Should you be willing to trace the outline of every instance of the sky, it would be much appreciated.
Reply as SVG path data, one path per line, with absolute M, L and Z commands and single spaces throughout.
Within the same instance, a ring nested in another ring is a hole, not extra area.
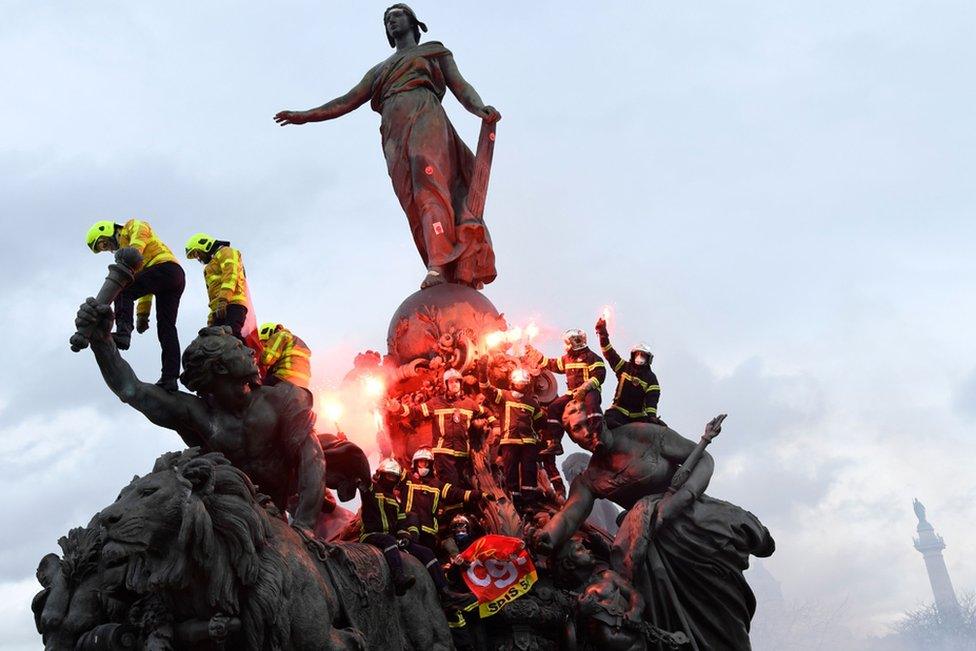
M 717 468 L 708 492 L 756 513 L 777 539 L 777 552 L 762 565 L 780 583 L 784 598 L 832 610 L 854 636 L 881 635 L 902 612 L 932 599 L 920 555 L 912 547 L 915 496 L 947 544 L 945 556 L 957 592 L 976 590 L 976 439 L 974 196 L 976 85 L 965 71 L 976 56 L 976 4 L 962 1 L 762 2 L 701 3 L 417 2 L 412 6 L 431 30 L 422 39 L 443 41 L 483 99 L 501 111 L 485 218 L 494 242 L 500 276 L 484 292 L 514 323 L 534 318 L 552 332 L 591 325 L 605 303 L 615 307 L 614 342 L 650 341 L 662 387 L 661 416 L 677 430 L 694 439 L 712 415 L 730 414 L 712 448 Z M 144 218 L 176 250 L 198 230 L 229 240 L 243 252 L 258 320 L 283 321 L 313 347 L 316 383 L 338 382 L 360 350 L 384 348 L 388 319 L 424 274 L 390 183 L 379 144 L 379 117 L 366 106 L 334 122 L 279 128 L 271 119 L 278 110 L 311 108 L 345 92 L 389 52 L 381 21 L 386 2 L 38 2 L 5 0 L 0 33 L 0 215 L 11 243 L 0 260 L 0 308 L 8 333 L 0 384 L 0 549 L 0 649 L 37 648 L 30 611 L 36 564 L 71 527 L 84 524 L 161 453 L 181 446 L 175 433 L 152 427 L 105 388 L 90 353 L 67 349 L 77 305 L 98 290 L 109 260 L 86 249 L 83 236 L 94 220 Z M 206 297 L 200 267 L 186 260 L 188 282 L 178 325 L 185 346 L 206 318 Z M 125 355 L 144 380 L 158 377 L 158 345 L 150 330 Z M 443 103 L 460 134 L 473 149 L 480 124 L 449 95 Z M 539 344 L 555 353 L 556 339 Z

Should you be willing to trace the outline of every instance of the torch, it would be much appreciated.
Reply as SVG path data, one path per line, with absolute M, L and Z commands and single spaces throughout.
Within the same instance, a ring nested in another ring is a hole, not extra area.
M 120 248 L 115 253 L 115 262 L 108 266 L 108 273 L 101 288 L 94 299 L 100 305 L 111 305 L 122 291 L 133 282 L 136 269 L 142 265 L 143 257 L 137 249 L 130 247 Z M 73 352 L 78 352 L 88 347 L 95 324 L 78 329 L 70 338 L 70 347 Z

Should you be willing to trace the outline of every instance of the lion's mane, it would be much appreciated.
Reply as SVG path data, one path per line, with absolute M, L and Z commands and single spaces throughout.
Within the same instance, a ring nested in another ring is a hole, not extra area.
M 183 493 L 181 526 L 166 557 L 161 559 L 140 554 L 130 559 L 127 583 L 138 593 L 192 590 L 195 594 L 204 594 L 214 612 L 240 616 L 247 649 L 278 648 L 289 639 L 288 618 L 280 616 L 277 611 L 288 590 L 288 576 L 282 555 L 276 549 L 269 517 L 258 503 L 255 488 L 247 476 L 235 467 L 220 453 L 201 454 L 198 447 L 183 451 L 164 454 L 156 462 L 153 473 L 170 472 L 175 480 L 170 489 Z

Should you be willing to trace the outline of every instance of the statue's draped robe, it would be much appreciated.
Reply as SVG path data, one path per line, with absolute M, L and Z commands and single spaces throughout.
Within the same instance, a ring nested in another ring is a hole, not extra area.
M 615 538 L 612 554 L 612 568 L 629 580 L 646 600 L 645 620 L 665 630 L 686 632 L 695 650 L 750 650 L 749 627 L 756 606 L 755 598 L 743 575 L 751 556 L 766 557 L 773 553 L 775 545 L 770 533 L 753 514 L 733 504 L 704 495 L 652 534 L 651 526 L 656 507 L 664 496 L 663 492 L 641 498 L 633 504 L 621 504 L 629 509 Z M 599 453 L 580 477 L 597 496 L 612 497 L 618 477 L 602 467 Z M 657 454 L 660 464 L 668 463 Z
M 393 187 L 407 216 L 415 243 L 426 266 L 445 266 L 449 280 L 471 284 L 492 282 L 496 275 L 490 237 L 480 215 L 473 215 L 465 206 L 474 164 L 474 156 L 455 131 L 441 104 L 446 86 L 439 59 L 452 55 L 440 42 L 427 42 L 396 54 L 380 66 L 372 88 L 371 107 L 382 115 L 381 128 L 382 145 Z

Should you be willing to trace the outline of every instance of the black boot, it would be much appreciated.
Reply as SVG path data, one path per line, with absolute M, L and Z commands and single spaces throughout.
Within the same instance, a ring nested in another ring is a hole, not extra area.
M 128 350 L 130 346 L 131 340 L 131 333 L 126 333 L 116 332 L 112 333 L 112 337 L 118 350 Z
M 179 391 L 179 387 L 175 378 L 165 379 L 160 378 L 155 384 L 170 393 L 175 393 Z

